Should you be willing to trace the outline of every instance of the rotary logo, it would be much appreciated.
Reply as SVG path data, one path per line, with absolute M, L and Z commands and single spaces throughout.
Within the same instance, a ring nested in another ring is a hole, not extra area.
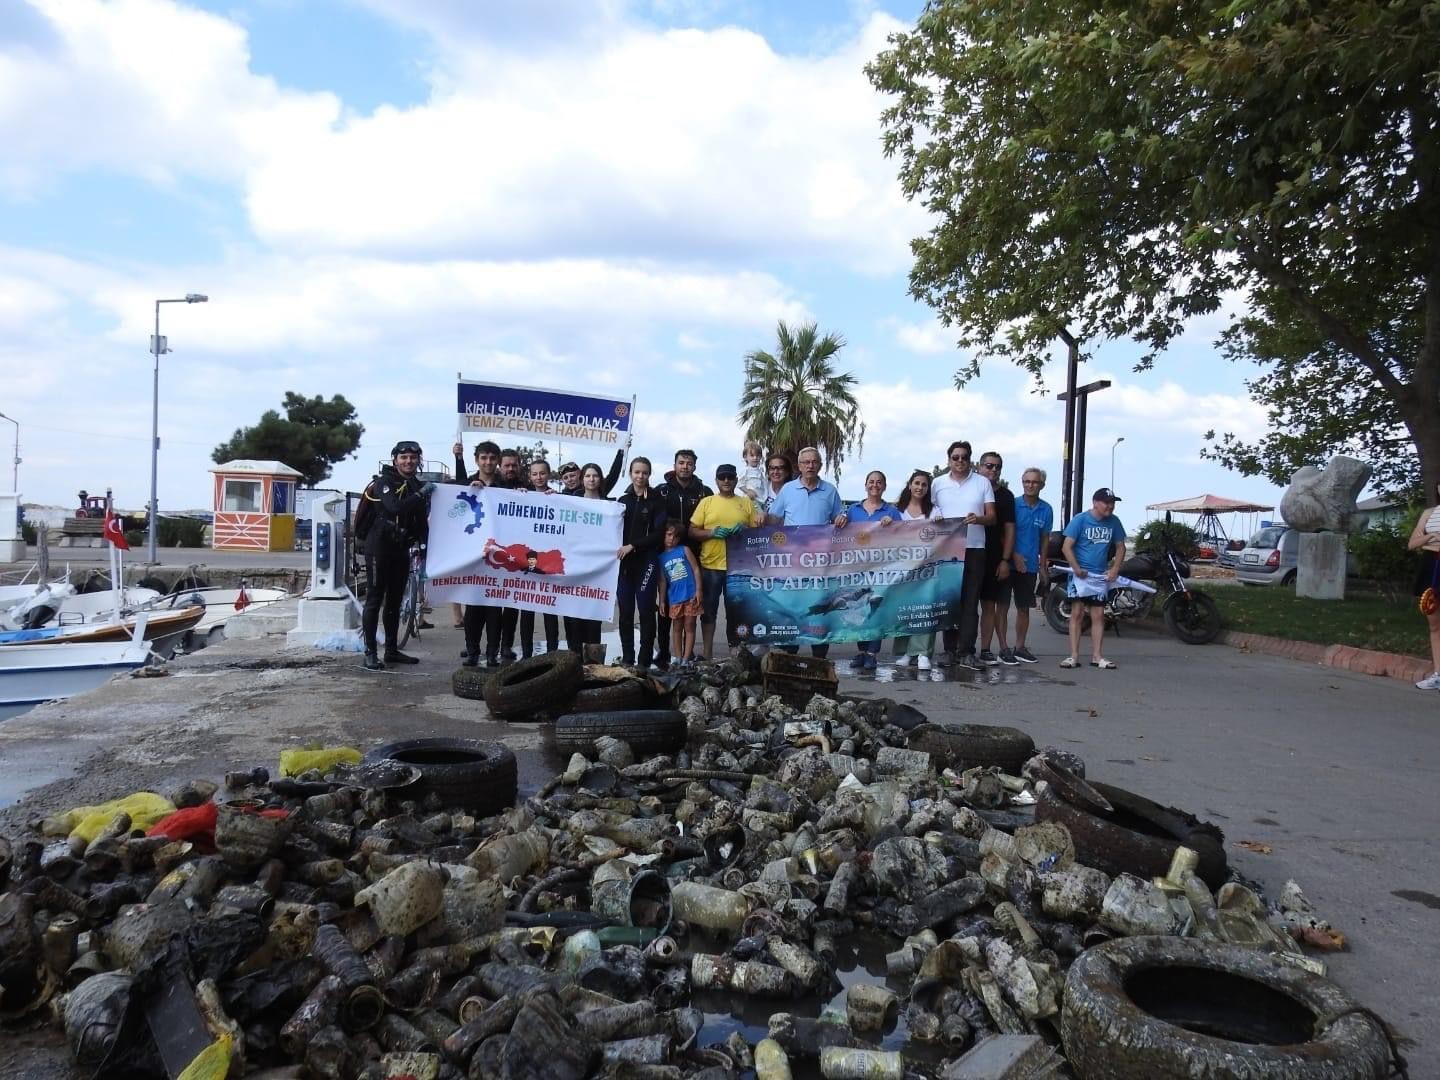
M 786 544 L 787 538 L 785 533 L 777 531 L 771 537 L 771 544 L 778 546 L 782 546 Z
M 629 407 L 627 404 L 622 402 L 615 405 L 614 412 L 615 416 L 619 418 L 623 418 L 628 415 Z
M 857 534 L 855 538 L 855 543 L 858 545 L 865 545 L 870 543 L 872 535 L 869 531 L 864 531 Z

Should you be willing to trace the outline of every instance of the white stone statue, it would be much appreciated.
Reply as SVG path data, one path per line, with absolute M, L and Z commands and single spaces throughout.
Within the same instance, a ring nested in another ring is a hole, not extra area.
M 1370 465 L 1352 457 L 1337 455 L 1322 469 L 1307 465 L 1294 473 L 1290 485 L 1281 500 L 1280 513 L 1287 525 L 1303 533 L 1328 532 L 1347 534 L 1363 524 L 1363 516 L 1357 513 L 1356 500 L 1374 471 Z

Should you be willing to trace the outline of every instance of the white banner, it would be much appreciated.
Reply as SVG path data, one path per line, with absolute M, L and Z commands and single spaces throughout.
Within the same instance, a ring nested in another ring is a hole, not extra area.
M 616 552 L 621 545 L 623 506 L 615 502 L 518 490 L 439 485 L 431 497 L 427 559 L 428 597 L 435 601 L 503 606 L 602 621 L 613 617 L 618 571 Z

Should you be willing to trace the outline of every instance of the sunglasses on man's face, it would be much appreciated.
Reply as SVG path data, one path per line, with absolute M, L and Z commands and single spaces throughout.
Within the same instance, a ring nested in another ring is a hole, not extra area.
M 949 460 L 957 462 L 966 462 L 970 461 L 970 457 L 961 455 L 951 455 Z

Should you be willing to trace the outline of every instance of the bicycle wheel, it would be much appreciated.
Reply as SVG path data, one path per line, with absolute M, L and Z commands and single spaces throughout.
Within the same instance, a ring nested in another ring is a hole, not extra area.
M 400 610 L 399 638 L 396 648 L 401 650 L 412 637 L 418 637 L 418 623 L 420 616 L 420 605 L 419 600 L 420 584 L 418 575 L 412 571 L 407 580 Z

